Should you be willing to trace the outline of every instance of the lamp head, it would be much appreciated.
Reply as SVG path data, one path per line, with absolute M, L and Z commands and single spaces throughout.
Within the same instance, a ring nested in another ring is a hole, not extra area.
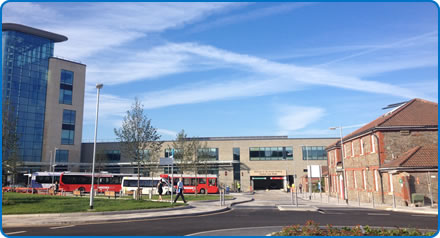
M 103 86 L 103 84 L 96 84 L 96 88 L 99 89 L 101 89 Z
M 332 127 L 328 128 L 331 130 L 335 130 L 339 127 Z

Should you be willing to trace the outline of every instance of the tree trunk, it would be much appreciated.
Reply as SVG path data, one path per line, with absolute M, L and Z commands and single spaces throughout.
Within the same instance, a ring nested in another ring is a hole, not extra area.
M 138 184 L 136 193 L 137 197 L 137 200 L 140 200 L 140 161 L 138 161 Z

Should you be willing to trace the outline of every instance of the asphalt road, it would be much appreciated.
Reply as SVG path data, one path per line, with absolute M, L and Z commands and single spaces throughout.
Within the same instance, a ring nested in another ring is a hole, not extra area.
M 144 219 L 79 225 L 55 227 L 33 227 L 7 228 L 2 231 L 7 235 L 12 236 L 113 236 L 167 236 L 172 235 L 176 236 L 191 235 L 264 235 L 287 225 L 298 224 L 303 224 L 308 220 L 313 220 L 322 225 L 331 224 L 335 226 L 366 225 L 384 227 L 410 227 L 437 230 L 437 216 L 405 213 L 346 207 L 324 207 L 318 212 L 280 211 L 274 206 L 267 205 L 263 206 L 253 206 L 249 204 L 235 206 L 232 210 L 221 213 L 197 216 L 172 218 Z

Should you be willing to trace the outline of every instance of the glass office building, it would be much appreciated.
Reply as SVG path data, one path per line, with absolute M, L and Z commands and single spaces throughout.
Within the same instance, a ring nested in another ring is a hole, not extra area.
M 7 115 L 10 120 L 15 121 L 14 128 L 10 128 L 10 132 L 17 135 L 18 159 L 22 162 L 19 169 L 20 173 L 25 172 L 60 169 L 54 165 L 56 163 L 66 169 L 75 160 L 79 162 L 81 142 L 81 136 L 84 96 L 85 68 L 83 64 L 54 57 L 54 43 L 66 41 L 68 37 L 15 23 L 2 23 L 2 95 L 3 115 Z
M 2 110 L 8 110 L 10 118 L 16 118 L 16 132 L 18 136 L 19 156 L 22 161 L 31 161 L 36 162 L 41 161 L 46 99 L 47 82 L 49 62 L 49 58 L 53 56 L 54 48 L 54 42 L 62 40 L 45 37 L 41 34 L 37 35 L 29 33 L 25 33 L 18 28 L 10 27 L 3 30 L 2 41 L 2 101 L 5 108 Z

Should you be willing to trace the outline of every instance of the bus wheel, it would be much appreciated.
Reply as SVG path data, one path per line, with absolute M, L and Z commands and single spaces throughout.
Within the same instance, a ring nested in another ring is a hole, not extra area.
M 167 190 L 166 195 L 171 195 L 171 193 L 172 192 L 168 191 Z
M 201 188 L 203 189 L 200 189 L 200 194 L 205 194 L 205 189 Z
M 83 187 L 81 187 L 77 189 L 81 192 L 85 192 L 85 188 Z

